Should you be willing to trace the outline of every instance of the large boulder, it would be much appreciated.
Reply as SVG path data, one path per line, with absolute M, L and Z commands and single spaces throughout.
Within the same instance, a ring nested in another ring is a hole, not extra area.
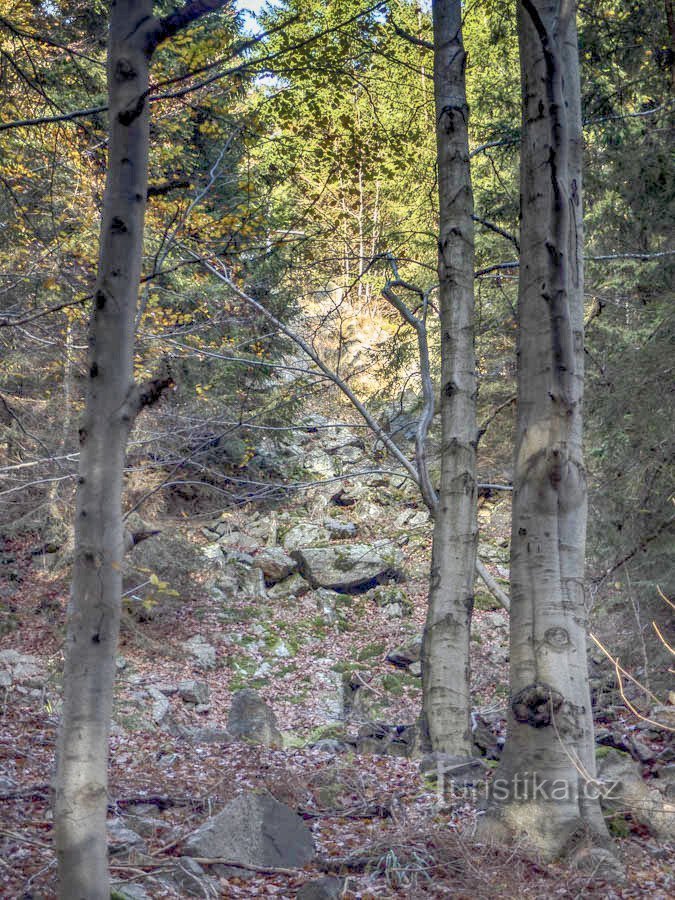
M 642 777 L 640 767 L 629 755 L 614 749 L 609 749 L 600 754 L 597 767 L 599 779 L 603 782 L 605 790 L 601 798 L 601 805 L 606 813 L 617 813 L 630 812 L 634 819 L 648 828 L 658 840 L 672 840 L 675 821 L 675 803 L 664 798 L 658 790 L 649 787 Z
M 245 689 L 234 693 L 228 720 L 227 731 L 234 737 L 271 747 L 283 747 L 283 738 L 277 726 L 277 721 L 273 710 L 266 704 L 254 689 Z
M 186 839 L 183 852 L 188 856 L 224 859 L 229 863 L 265 867 L 302 867 L 312 860 L 315 852 L 311 833 L 301 818 L 292 809 L 266 794 L 249 792 L 239 796 L 225 806 L 221 813 L 208 820 Z
M 385 541 L 370 545 L 360 543 L 335 545 L 324 547 L 307 547 L 296 550 L 292 554 L 299 564 L 301 572 L 313 587 L 324 587 L 344 593 L 366 590 L 377 584 L 400 579 L 402 575 L 402 556 L 399 550 Z
M 214 567 L 214 563 L 205 558 L 199 547 L 192 543 L 178 530 L 166 530 L 136 544 L 125 556 L 123 568 L 125 600 L 130 610 L 143 620 L 172 609 L 178 602 L 196 598 L 203 582 L 204 574 Z M 135 520 L 135 524 L 142 525 L 141 520 Z

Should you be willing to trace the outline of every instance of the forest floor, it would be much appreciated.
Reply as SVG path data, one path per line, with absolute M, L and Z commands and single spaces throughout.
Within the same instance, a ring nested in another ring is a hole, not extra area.
M 302 814 L 313 833 L 320 862 L 292 872 L 245 873 L 247 877 L 220 879 L 220 897 L 294 897 L 301 885 L 331 870 L 347 876 L 345 898 L 443 897 L 470 898 L 667 898 L 675 893 L 670 851 L 626 815 L 615 848 L 626 869 L 626 882 L 611 886 L 592 875 L 539 861 L 520 847 L 501 848 L 483 843 L 473 835 L 479 812 L 471 797 L 446 790 L 443 796 L 419 772 L 419 760 L 377 755 L 333 754 L 308 747 L 326 724 L 321 699 L 334 681 L 326 680 L 326 665 L 338 672 L 356 669 L 375 695 L 391 684 L 387 677 L 398 672 L 384 659 L 389 651 L 421 633 L 424 619 L 431 528 L 422 525 L 413 539 L 401 539 L 392 522 L 399 509 L 385 509 L 371 532 L 392 537 L 404 551 L 407 580 L 404 586 L 413 607 L 411 616 L 394 619 L 358 595 L 342 610 L 339 627 L 319 627 L 301 601 L 278 604 L 267 631 L 292 647 L 292 656 L 279 658 L 259 647 L 260 628 L 248 597 L 232 601 L 228 623 L 209 593 L 142 624 L 127 622 L 122 633 L 110 765 L 110 817 L 123 817 L 135 802 L 153 805 L 156 827 L 139 862 L 113 855 L 110 866 L 115 882 L 141 885 L 151 898 L 182 896 L 159 882 L 162 866 L 179 854 L 180 840 L 242 790 L 261 787 Z M 0 689 L 0 896 L 10 898 L 53 898 L 55 874 L 49 780 L 53 765 L 68 581 L 64 571 L 51 571 L 31 548 L 41 543 L 37 534 L 5 543 L 13 558 L 12 611 L 15 628 L 0 637 L 0 650 L 12 649 L 35 656 L 48 677 L 41 684 Z M 246 646 L 253 664 L 269 663 L 255 685 L 274 710 L 285 739 L 285 750 L 256 747 L 239 742 L 193 744 L 175 730 L 160 730 L 139 713 L 138 697 L 145 687 L 195 678 L 209 683 L 209 707 L 199 712 L 170 696 L 173 723 L 226 730 L 232 692 L 244 684 L 237 656 Z M 508 646 L 505 613 L 500 610 L 476 610 L 473 628 L 475 708 L 493 711 L 504 706 L 507 693 Z M 388 722 L 414 723 L 420 703 L 419 679 L 407 677 L 395 682 L 387 698 Z M 218 668 L 197 673 L 181 644 L 199 633 L 217 649 Z M 506 541 L 504 509 L 495 504 L 483 511 L 485 535 L 499 554 Z M 245 525 L 251 510 L 232 513 Z M 626 710 L 625 729 L 635 727 Z

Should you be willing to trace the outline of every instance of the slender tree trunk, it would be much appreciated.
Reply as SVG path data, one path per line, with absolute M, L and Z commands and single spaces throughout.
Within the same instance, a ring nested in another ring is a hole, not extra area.
M 518 10 L 522 90 L 521 189 L 521 256 L 518 308 L 518 398 L 511 555 L 510 703 L 507 745 L 493 784 L 490 819 L 526 836 L 549 858 L 563 853 L 579 830 L 605 831 L 594 789 L 587 781 L 595 777 L 593 728 L 586 655 L 586 613 L 584 593 L 584 564 L 587 496 L 582 447 L 583 353 L 583 253 L 581 183 L 582 142 L 575 4 L 566 0 L 520 0 Z
M 75 526 L 75 555 L 66 634 L 63 706 L 58 740 L 54 806 L 60 897 L 64 900 L 109 900 L 106 833 L 108 744 L 120 615 L 123 542 L 121 503 L 126 444 L 133 421 L 140 410 L 156 401 L 171 379 L 158 378 L 144 385 L 133 384 L 134 325 L 141 272 L 148 172 L 149 118 L 147 99 L 150 60 L 157 45 L 200 16 L 222 5 L 222 0 L 194 0 L 163 19 L 153 18 L 153 0 L 113 0 L 110 5 L 108 56 L 109 152 L 101 226 L 97 279 L 89 331 L 88 389 L 84 416 L 80 429 L 80 461 Z
M 473 210 L 468 141 L 468 112 L 465 87 L 466 56 L 462 39 L 461 0 L 435 0 L 433 7 L 434 35 L 434 68 L 440 223 L 438 272 L 441 327 L 441 412 L 442 446 L 440 491 L 435 515 L 429 604 L 423 643 L 423 714 L 433 749 L 459 755 L 471 754 L 469 647 L 477 537 L 476 510 L 476 382 L 473 323 L 474 313 L 473 271 L 474 247 L 472 214 Z
M 152 0 L 119 0 L 111 5 L 108 54 L 109 154 L 101 228 L 97 283 L 90 327 L 89 380 L 85 414 L 80 430 L 80 468 L 75 527 L 75 556 L 66 641 L 63 707 L 58 745 L 55 804 L 56 837 L 61 897 L 70 900 L 109 898 L 106 825 L 108 744 L 119 624 L 123 551 L 121 501 L 126 442 L 133 416 L 129 406 L 133 390 L 133 326 L 141 271 L 150 119 L 144 97 L 149 83 L 149 61 L 136 30 L 144 18 L 152 16 Z

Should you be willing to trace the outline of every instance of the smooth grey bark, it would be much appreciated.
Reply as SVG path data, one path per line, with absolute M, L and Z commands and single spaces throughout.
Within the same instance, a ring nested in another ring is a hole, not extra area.
M 582 146 L 578 51 L 574 3 L 567 0 L 520 0 L 518 10 L 522 93 L 520 278 L 518 304 L 518 388 L 511 554 L 510 704 L 506 749 L 494 780 L 487 825 L 526 836 L 547 858 L 562 854 L 579 832 L 606 834 L 594 787 L 595 765 L 592 716 L 586 657 L 586 610 L 584 592 L 584 567 L 587 495 L 582 446 L 583 356 L 583 254 L 581 162 Z
M 477 541 L 476 426 L 476 376 L 474 346 L 474 261 L 473 200 L 470 176 L 468 136 L 468 111 L 465 86 L 466 55 L 462 36 L 461 0 L 435 0 L 433 7 L 434 41 L 434 72 L 440 224 L 438 265 L 441 332 L 441 478 L 435 514 L 429 601 L 422 650 L 423 718 L 433 749 L 463 756 L 472 753 L 469 648 Z
M 141 273 L 144 221 L 148 174 L 149 118 L 147 99 L 151 56 L 159 43 L 199 16 L 223 3 L 192 2 L 163 19 L 154 19 L 152 0 L 114 0 L 110 5 L 108 50 L 109 150 L 100 237 L 97 279 L 89 330 L 88 386 L 85 411 L 79 432 L 80 458 L 75 527 L 75 553 L 65 648 L 64 695 L 57 747 L 54 811 L 60 897 L 64 900 L 109 900 L 106 833 L 108 744 L 121 605 L 123 538 L 121 501 L 126 444 L 130 429 L 140 409 L 155 402 L 171 379 L 160 377 L 143 385 L 133 384 L 134 323 Z

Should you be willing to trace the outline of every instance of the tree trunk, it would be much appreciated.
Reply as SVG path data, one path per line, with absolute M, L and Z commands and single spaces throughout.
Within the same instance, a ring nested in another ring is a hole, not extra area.
M 581 829 L 603 834 L 605 829 L 593 787 L 587 782 L 595 777 L 593 728 L 586 655 L 586 612 L 584 592 L 584 565 L 587 494 L 582 449 L 583 353 L 583 255 L 581 181 L 582 138 L 575 5 L 567 0 L 520 0 L 518 11 L 522 90 L 521 187 L 521 256 L 518 308 L 518 396 L 511 554 L 510 703 L 507 747 L 493 782 L 489 820 L 527 837 L 546 857 L 558 856 Z
M 476 510 L 476 381 L 473 326 L 474 310 L 473 272 L 474 250 L 472 214 L 473 210 L 468 141 L 468 112 L 465 87 L 465 54 L 462 37 L 461 3 L 457 0 L 437 0 L 433 4 L 434 38 L 434 69 L 440 224 L 438 269 L 441 328 L 441 410 L 442 446 L 440 491 L 435 516 L 429 603 L 423 643 L 423 715 L 433 749 L 463 756 L 471 753 L 469 647 L 477 537 Z
M 89 331 L 88 390 L 80 437 L 80 461 L 75 526 L 75 555 L 66 634 L 63 706 L 57 748 L 54 809 L 60 887 L 58 895 L 66 900 L 109 900 L 106 833 L 108 744 L 121 605 L 123 538 L 121 503 L 126 443 L 137 412 L 156 401 L 171 379 L 162 377 L 143 385 L 133 384 L 134 324 L 141 273 L 144 221 L 148 176 L 149 116 L 147 100 L 150 62 L 156 46 L 196 19 L 224 5 L 224 0 L 193 0 L 162 19 L 153 18 L 153 0 L 115 0 L 109 5 L 108 76 L 109 151 L 101 226 L 97 279 Z
M 106 825 L 108 744 L 120 611 L 123 544 L 121 501 L 126 442 L 132 421 L 134 322 L 141 271 L 149 137 L 149 116 L 145 96 L 149 82 L 149 56 L 145 51 L 137 28 L 152 15 L 152 0 L 119 0 L 111 5 L 108 54 L 109 154 L 101 227 L 97 282 L 90 326 L 89 379 L 85 414 L 80 430 L 80 463 L 75 528 L 75 558 L 66 639 L 63 707 L 58 744 L 55 804 L 56 837 L 61 897 L 71 900 L 109 898 Z

